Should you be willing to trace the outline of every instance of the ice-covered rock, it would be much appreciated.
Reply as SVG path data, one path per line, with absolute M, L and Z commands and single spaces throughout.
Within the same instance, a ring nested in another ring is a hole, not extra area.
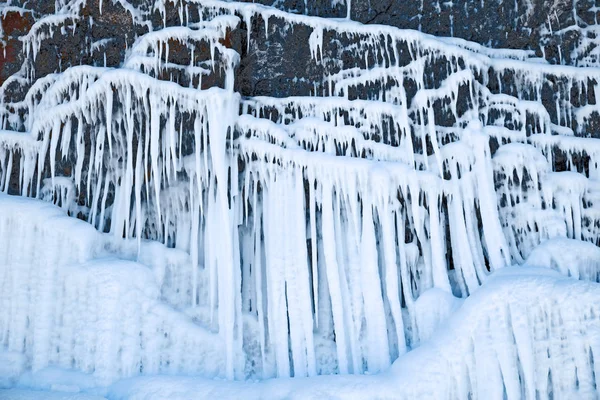
M 405 395 L 464 397 L 489 393 L 510 398 L 591 393 L 595 386 L 594 345 L 581 340 L 565 341 L 561 332 L 583 323 L 586 337 L 597 335 L 594 284 L 564 280 L 551 271 L 502 272 L 514 263 L 556 270 L 571 277 L 597 282 L 600 238 L 600 158 L 596 96 L 600 74 L 597 68 L 548 64 L 526 51 L 495 49 L 456 38 L 439 38 L 417 31 L 293 13 L 257 4 L 206 0 L 173 1 L 56 1 L 53 15 L 34 9 L 35 22 L 23 39 L 23 67 L 0 85 L 0 191 L 16 196 L 0 195 L 0 343 L 7 352 L 23 354 L 26 361 L 9 369 L 10 383 L 25 370 L 38 378 L 54 367 L 91 375 L 96 386 L 143 374 L 186 374 L 235 380 L 339 374 L 390 374 L 412 379 L 404 366 L 416 360 L 433 376 L 447 375 L 440 385 L 410 386 Z M 572 309 L 576 319 L 563 321 Z M 578 295 L 564 300 L 570 289 Z

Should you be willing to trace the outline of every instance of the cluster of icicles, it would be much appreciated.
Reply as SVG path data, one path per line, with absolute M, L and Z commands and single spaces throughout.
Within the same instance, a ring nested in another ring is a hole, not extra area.
M 21 194 L 54 202 L 102 231 L 120 238 L 157 241 L 189 253 L 189 263 L 169 272 L 174 283 L 179 275 L 191 278 L 167 299 L 174 307 L 198 316 L 195 321 L 222 339 L 225 361 L 221 375 L 228 378 L 374 373 L 386 369 L 397 357 L 414 348 L 430 333 L 421 323 L 420 295 L 432 288 L 463 298 L 471 295 L 493 271 L 525 260 L 535 245 L 555 236 L 600 243 L 600 144 L 582 131 L 598 106 L 584 103 L 598 89 L 599 71 L 537 64 L 533 71 L 525 53 L 496 53 L 469 43 L 441 41 L 420 33 L 291 15 L 253 4 L 203 2 L 196 16 L 187 9 L 190 4 L 177 3 L 183 27 L 159 29 L 139 38 L 120 69 L 79 66 L 36 80 L 23 102 L 11 105 L 0 116 L 0 191 L 17 187 Z M 232 90 L 238 55 L 219 41 L 238 24 L 261 20 L 268 35 L 270 18 L 311 26 L 310 46 L 314 62 L 330 65 L 326 36 L 336 34 L 354 42 L 347 52 L 355 56 L 356 67 L 331 71 L 315 89 L 314 97 L 278 98 L 243 98 Z M 183 66 L 169 59 L 169 40 L 187 44 L 193 65 Z M 556 84 L 555 109 L 550 113 L 541 103 L 543 89 L 551 77 Z M 202 76 L 223 70 L 224 87 L 199 90 Z M 183 72 L 189 87 L 157 78 L 167 69 Z M 194 65 L 194 47 L 200 41 L 211 48 L 210 58 Z M 567 171 L 557 172 L 556 154 L 564 155 Z M 36 51 L 29 37 L 24 44 L 30 58 Z M 571 95 L 578 92 L 577 108 Z

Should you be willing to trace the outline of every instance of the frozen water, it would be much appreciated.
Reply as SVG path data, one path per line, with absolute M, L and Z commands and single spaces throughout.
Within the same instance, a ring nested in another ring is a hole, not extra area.
M 0 192 L 0 206 L 0 384 L 120 398 L 197 397 L 294 397 L 468 398 L 592 397 L 597 389 L 598 281 L 600 274 L 600 143 L 590 136 L 600 73 L 596 68 L 548 65 L 532 59 L 529 52 L 490 49 L 477 44 L 388 27 L 296 15 L 254 4 L 221 1 L 147 2 L 137 7 L 119 0 L 137 24 L 150 28 L 128 50 L 121 68 L 77 66 L 35 79 L 34 61 L 48 36 L 81 18 L 82 1 L 62 2 L 56 15 L 39 19 L 23 41 L 26 64 L 15 78 L 29 84 L 23 101 L 0 104 Z M 245 24 L 249 47 L 253 36 L 301 25 L 311 28 L 308 53 L 325 74 L 310 97 L 243 97 L 233 89 L 240 55 L 227 45 L 227 34 Z M 184 66 L 170 55 L 174 43 L 190 52 L 190 62 Z M 347 43 L 348 66 L 335 64 L 335 43 Z M 168 9 L 178 10 L 179 26 L 166 26 Z M 163 26 L 151 26 L 151 9 L 161 14 Z M 555 91 L 550 104 L 544 95 L 550 84 Z M 261 22 L 265 31 L 250 31 L 250 24 Z M 12 389 L 0 396 L 30 396 Z

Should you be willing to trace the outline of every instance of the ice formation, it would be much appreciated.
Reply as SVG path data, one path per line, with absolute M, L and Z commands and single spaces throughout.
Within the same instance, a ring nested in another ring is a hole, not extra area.
M 291 14 L 255 4 L 191 0 L 143 2 L 138 7 L 116 0 L 147 33 L 134 40 L 120 68 L 80 65 L 37 78 L 34 61 L 43 43 L 57 29 L 75 29 L 86 1 L 57 2 L 58 14 L 40 19 L 23 40 L 25 63 L 20 73 L 0 87 L 0 191 L 38 200 L 0 196 L 0 343 L 7 354 L 25 354 L 11 371 L 40 371 L 53 366 L 91 374 L 100 387 L 139 374 L 186 374 L 239 380 L 336 374 L 393 374 L 408 386 L 411 362 L 418 361 L 428 376 L 445 375 L 436 398 L 466 398 L 467 394 L 515 398 L 578 393 L 585 397 L 596 391 L 598 290 L 594 283 L 572 282 L 552 273 L 513 274 L 500 270 L 514 264 L 552 268 L 567 276 L 597 282 L 600 276 L 600 141 L 590 136 L 599 112 L 595 99 L 600 75 L 598 68 L 544 64 L 525 51 L 494 50 L 459 39 L 441 39 L 413 31 Z M 234 91 L 239 54 L 228 45 L 231 31 L 245 27 L 249 47 L 254 34 L 268 35 L 302 26 L 311 30 L 309 45 L 313 64 L 323 72 L 310 97 L 243 97 Z M 6 101 L 5 90 L 14 81 L 22 81 L 28 92 L 20 101 Z M 183 47 L 187 64 L 169 56 L 173 46 Z M 406 389 L 405 397 L 424 395 L 420 386 Z M 150 23 L 154 11 L 163 17 L 160 27 Z M 108 41 L 94 43 L 91 51 L 102 51 Z M 364 378 L 373 389 L 378 378 Z M 167 18 L 168 10 L 176 10 L 177 19 Z

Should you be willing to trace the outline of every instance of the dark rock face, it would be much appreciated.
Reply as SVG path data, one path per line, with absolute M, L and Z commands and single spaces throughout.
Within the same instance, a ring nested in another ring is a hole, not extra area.
M 598 16 L 592 1 L 555 1 L 533 0 L 529 2 L 497 1 L 451 1 L 351 0 L 347 2 L 280 0 L 262 0 L 261 3 L 294 13 L 331 18 L 347 18 L 367 24 L 383 24 L 405 29 L 419 30 L 437 36 L 453 36 L 493 47 L 529 50 L 553 63 L 576 64 L 595 49 L 593 41 L 586 46 L 579 46 L 582 39 L 595 34 L 584 31 L 586 26 L 594 24 Z M 50 37 L 45 40 L 33 68 L 37 78 L 79 64 L 117 66 L 122 62 L 126 48 L 132 44 L 136 37 L 146 32 L 148 27 L 135 24 L 131 15 L 117 2 L 103 1 L 103 11 L 99 13 L 99 0 L 92 0 L 85 2 L 78 21 L 64 21 L 65 32 L 50 32 Z M 264 37 L 261 41 L 251 43 L 250 50 L 246 51 L 246 27 L 244 21 L 238 32 L 232 32 L 231 46 L 241 54 L 241 61 L 236 82 L 238 90 L 245 95 L 258 95 L 283 96 L 307 94 L 313 86 L 305 76 L 320 73 L 311 68 L 307 44 L 311 29 L 299 25 L 290 35 L 283 21 L 270 21 L 272 36 L 257 35 L 265 26 L 255 22 L 251 28 L 253 38 Z M 7 57 L 1 64 L 0 82 L 18 70 L 20 59 L 18 38 L 31 28 L 34 16 L 39 17 L 54 13 L 54 2 L 42 0 L 12 2 L 32 11 L 22 16 L 12 12 L 3 17 L 4 35 L 9 38 L 6 49 Z M 163 21 L 156 11 L 152 17 L 153 26 L 178 25 L 178 9 L 167 7 L 167 16 Z M 141 0 L 129 2 L 134 6 L 149 10 L 152 2 Z
M 585 31 L 586 26 L 595 24 L 598 14 L 591 1 L 549 1 L 538 0 L 527 2 L 497 1 L 446 1 L 354 0 L 346 2 L 279 0 L 262 0 L 263 4 L 297 14 L 334 18 L 346 18 L 350 6 L 350 19 L 368 24 L 379 24 L 418 30 L 439 36 L 454 36 L 493 47 L 527 50 L 554 63 L 578 64 L 593 61 L 595 45 L 593 30 Z M 123 3 L 110 1 L 90 0 L 81 3 L 76 11 L 78 18 L 67 18 L 55 26 L 36 27 L 44 37 L 35 58 L 26 59 L 21 49 L 21 38 L 31 30 L 35 20 L 55 12 L 54 5 L 44 0 L 31 0 L 12 3 L 30 10 L 24 13 L 6 12 L 2 18 L 5 51 L 0 53 L 0 83 L 18 71 L 25 61 L 26 74 L 36 79 L 79 65 L 117 67 L 123 64 L 126 52 L 138 37 L 153 29 L 181 25 L 181 9 L 167 2 L 163 14 L 155 9 L 150 0 L 140 0 Z M 222 44 L 238 53 L 240 57 L 233 88 L 244 96 L 269 96 L 273 97 L 308 96 L 326 92 L 327 88 L 323 78 L 327 74 L 362 65 L 363 61 L 345 50 L 356 38 L 330 31 L 324 31 L 323 50 L 325 59 L 316 64 L 311 56 L 309 43 L 312 27 L 290 22 L 278 17 L 270 17 L 267 25 L 260 16 L 248 22 L 243 18 L 239 26 L 228 33 Z M 224 85 L 224 77 L 218 70 L 200 82 L 192 82 L 175 69 L 166 67 L 157 78 L 177 82 L 183 86 L 199 86 L 203 89 Z M 554 123 L 558 123 L 556 109 L 556 95 L 567 83 L 558 79 L 546 81 L 542 90 L 542 100 Z M 21 101 L 32 83 L 19 81 L 5 85 L 3 94 L 5 104 Z M 169 61 L 180 66 L 189 65 L 191 55 L 187 47 L 171 40 Z M 587 136 L 598 137 L 599 116 L 596 112 L 584 121 L 570 121 L 571 129 L 589 132 Z M 573 93 L 570 100 L 575 107 L 595 103 L 594 82 L 590 80 L 587 92 Z M 493 80 L 488 83 L 490 89 L 514 96 L 519 90 L 512 85 L 512 76 L 503 76 L 501 89 Z M 198 42 L 194 57 L 196 62 L 210 59 L 209 46 Z M 445 78 L 445 63 L 428 66 L 434 79 L 440 82 Z M 145 21 L 140 21 L 122 4 L 130 4 L 146 14 Z M 196 3 L 186 4 L 188 15 L 203 14 Z M 383 61 L 367 53 L 371 66 Z M 352 98 L 368 98 L 367 92 L 351 94 Z M 408 49 L 400 49 L 400 58 L 409 54 Z M 585 46 L 581 45 L 584 36 L 590 38 Z
M 452 36 L 483 44 L 490 47 L 534 50 L 537 56 L 545 58 L 554 63 L 574 64 L 578 61 L 571 53 L 587 34 L 581 29 L 594 24 L 598 17 L 598 11 L 593 8 L 595 3 L 591 0 L 581 1 L 553 1 L 535 0 L 524 2 L 518 2 L 498 0 L 474 1 L 465 0 L 451 1 L 354 0 L 337 2 L 336 6 L 330 2 L 321 0 L 304 2 L 294 0 L 280 1 L 264 0 L 260 3 L 296 13 L 331 18 L 345 18 L 349 16 L 352 20 L 367 24 L 383 24 L 405 29 L 412 29 L 438 36 Z
M 251 40 L 250 50 L 246 50 L 247 33 L 244 27 L 235 31 L 233 36 L 239 39 L 233 42 L 233 48 L 241 54 L 241 59 L 236 80 L 236 90 L 245 96 L 270 96 L 274 97 L 303 96 L 310 95 L 314 82 L 320 81 L 323 75 L 322 69 L 313 62 L 310 56 L 309 39 L 312 29 L 301 25 L 294 27 L 293 35 L 289 35 L 284 21 L 273 19 L 269 23 L 269 37 L 263 41 Z M 264 20 L 253 24 L 251 37 L 264 37 Z
M 88 1 L 79 12 L 79 18 L 65 18 L 56 24 L 34 26 L 35 21 L 54 12 L 54 2 L 43 1 L 26 1 L 21 4 L 28 12 L 21 14 L 17 11 L 9 11 L 2 21 L 2 27 L 7 38 L 6 58 L 3 63 L 0 53 L 0 84 L 9 76 L 20 70 L 21 64 L 25 62 L 28 76 L 38 79 L 53 73 L 61 72 L 72 66 L 85 65 L 116 67 L 122 63 L 127 46 L 132 44 L 137 36 L 147 32 L 147 28 L 134 24 L 131 15 L 121 6 L 110 1 L 104 2 L 103 12 L 99 13 L 98 0 Z M 36 57 L 24 58 L 27 47 L 23 41 L 26 34 L 30 33 L 32 28 L 36 30 L 36 36 L 45 38 L 41 41 Z M 4 88 L 5 102 L 16 102 L 23 98 L 30 85 L 27 84 Z
M 17 72 L 23 60 L 21 49 L 22 46 L 19 37 L 27 34 L 34 22 L 34 18 L 32 12 L 27 12 L 21 13 L 17 11 L 9 11 L 0 15 L 0 86 L 6 81 L 6 79 Z
M 263 0 L 260 3 L 292 13 L 329 18 L 347 18 L 367 24 L 379 24 L 422 31 L 437 36 L 453 36 L 493 47 L 528 50 L 552 63 L 576 64 L 592 60 L 595 47 L 594 31 L 585 31 L 586 26 L 595 24 L 599 13 L 591 0 L 577 1 L 553 1 L 533 0 L 529 2 L 495 1 L 435 1 L 365 0 L 331 1 Z M 54 3 L 43 0 L 21 0 L 10 3 L 29 10 L 23 13 L 12 11 L 2 14 L 4 47 L 0 54 L 0 84 L 19 70 L 24 61 L 28 77 L 36 79 L 79 65 L 117 67 L 123 64 L 126 52 L 138 37 L 153 29 L 181 25 L 180 8 L 166 1 L 164 13 L 160 13 L 149 0 L 139 0 L 123 3 L 110 1 L 88 0 L 77 5 L 77 19 L 66 18 L 55 26 L 33 26 L 35 21 L 54 12 Z M 310 96 L 327 90 L 323 78 L 326 70 L 330 74 L 359 65 L 362 61 L 344 50 L 355 39 L 332 32 L 324 31 L 324 62 L 315 63 L 311 56 L 309 43 L 312 27 L 271 16 L 267 24 L 259 17 L 248 22 L 243 18 L 238 28 L 229 32 L 223 44 L 240 54 L 240 61 L 236 72 L 234 89 L 244 96 Z M 556 124 L 556 94 L 565 83 L 558 80 L 546 82 L 542 92 L 544 105 Z M 34 27 L 43 37 L 36 57 L 27 59 L 21 49 L 21 39 Z M 31 84 L 19 81 L 5 85 L 3 95 L 5 104 L 21 101 Z M 170 62 L 180 65 L 190 64 L 190 50 L 172 40 Z M 584 127 L 575 125 L 581 121 L 571 121 L 572 128 L 590 131 L 589 136 L 598 137 L 598 113 L 583 121 Z M 595 92 L 591 88 L 585 93 L 573 93 L 571 100 L 575 107 L 595 103 Z M 173 69 L 166 68 L 158 78 L 177 82 L 184 87 L 194 84 Z M 201 89 L 223 85 L 223 76 L 216 71 L 201 82 Z M 511 86 L 512 76 L 504 76 L 502 90 L 490 81 L 490 88 L 514 96 L 519 89 Z M 196 60 L 210 60 L 209 46 L 198 44 Z M 444 64 L 430 67 L 435 80 L 444 80 Z M 145 21 L 139 21 L 123 4 L 129 4 L 146 14 Z M 196 3 L 186 4 L 189 15 L 203 14 Z M 381 61 L 367 54 L 373 66 Z M 369 95 L 355 93 L 354 98 L 364 98 Z M 584 37 L 590 38 L 585 46 L 581 45 Z

